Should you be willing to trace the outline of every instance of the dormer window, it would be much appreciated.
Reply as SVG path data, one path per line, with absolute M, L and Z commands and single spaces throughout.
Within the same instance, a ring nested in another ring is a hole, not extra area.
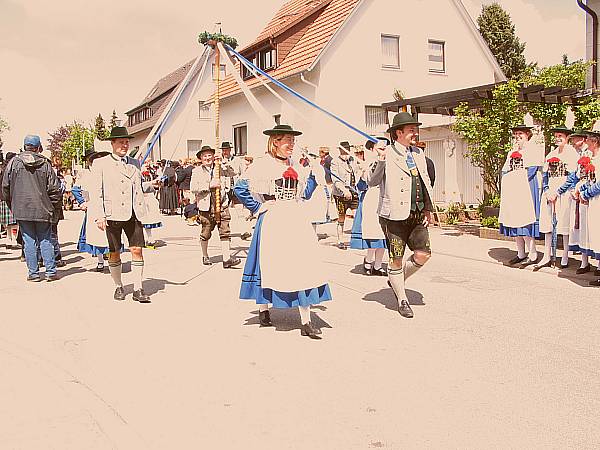
M 250 60 L 254 65 L 258 66 L 261 70 L 267 71 L 276 68 L 277 62 L 277 53 L 276 49 L 271 48 L 267 48 L 259 51 L 251 56 L 246 56 L 246 59 Z M 242 76 L 244 80 L 251 78 L 253 75 L 246 67 L 242 65 Z

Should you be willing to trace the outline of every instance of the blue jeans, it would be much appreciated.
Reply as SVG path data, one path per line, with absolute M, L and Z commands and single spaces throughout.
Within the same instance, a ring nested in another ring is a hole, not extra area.
M 56 275 L 56 267 L 54 249 L 51 236 L 52 232 L 51 224 L 47 222 L 18 221 L 19 226 L 22 233 L 24 244 L 24 252 L 29 274 L 29 276 L 34 276 L 39 275 L 38 262 L 37 254 L 39 248 L 46 270 L 46 275 Z

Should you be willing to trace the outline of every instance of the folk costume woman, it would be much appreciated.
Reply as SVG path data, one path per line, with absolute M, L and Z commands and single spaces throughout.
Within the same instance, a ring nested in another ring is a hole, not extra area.
M 90 203 L 90 197 L 89 192 L 92 181 L 93 174 L 91 170 L 94 160 L 109 155 L 110 152 L 89 150 L 85 153 L 84 157 L 87 163 L 88 167 L 80 172 L 72 188 L 72 193 L 81 209 L 85 210 L 85 213 L 78 242 L 77 248 L 79 252 L 87 253 L 97 257 L 97 263 L 96 272 L 103 272 L 104 268 L 104 255 L 109 253 L 107 237 L 105 233 L 98 229 L 98 228 L 88 215 L 88 210 Z
M 382 267 L 383 258 L 387 247 L 384 233 L 379 222 L 379 217 L 377 213 L 380 195 L 380 187 L 376 186 L 369 188 L 365 180 L 365 172 L 368 168 L 365 163 L 362 173 L 359 176 L 359 181 L 356 188 L 360 191 L 359 200 L 359 204 L 355 216 L 351 232 L 350 248 L 359 250 L 366 249 L 367 254 L 363 262 L 364 271 L 368 275 L 387 276 L 386 272 Z M 374 142 L 368 141 L 365 146 L 370 152 L 374 147 Z
M 579 156 L 573 147 L 566 143 L 571 130 L 561 126 L 552 129 L 557 147 L 546 156 L 546 162 L 543 169 L 543 177 L 540 216 L 540 233 L 545 234 L 545 251 L 544 256 L 540 263 L 534 266 L 534 271 L 551 266 L 551 249 L 552 245 L 553 217 L 556 216 L 557 224 L 556 229 L 557 235 L 562 235 L 563 250 L 560 267 L 565 269 L 568 265 L 569 251 L 569 236 L 571 201 L 571 195 L 566 193 L 560 194 L 559 189 L 567 180 L 568 175 L 576 171 Z
M 145 247 L 153 249 L 156 245 L 156 241 L 153 237 L 153 230 L 162 227 L 162 221 L 159 206 L 159 202 L 156 197 L 155 192 L 144 192 L 144 199 L 148 213 L 142 222 L 144 230 L 146 245 Z
M 513 149 L 508 155 L 502 170 L 501 201 L 499 217 L 500 227 L 500 232 L 506 236 L 514 237 L 517 247 L 517 255 L 507 263 L 510 265 L 521 264 L 522 267 L 533 264 L 537 261 L 537 251 L 535 241 L 539 236 L 540 196 L 540 175 L 543 162 L 543 155 L 537 155 L 536 148 L 530 144 L 532 135 L 531 127 L 520 125 L 512 129 L 515 142 Z
M 326 277 L 327 271 L 318 259 L 319 246 L 303 201 L 310 199 L 316 187 L 315 177 L 292 159 L 295 137 L 303 134 L 288 125 L 278 125 L 263 133 L 269 137 L 266 156 L 255 160 L 253 164 L 242 176 L 233 191 L 245 207 L 258 217 L 244 272 L 239 299 L 252 299 L 259 305 L 260 326 L 272 326 L 268 307 L 270 303 L 276 308 L 299 308 L 302 325 L 300 334 L 319 340 L 320 330 L 310 322 L 310 306 L 332 299 Z

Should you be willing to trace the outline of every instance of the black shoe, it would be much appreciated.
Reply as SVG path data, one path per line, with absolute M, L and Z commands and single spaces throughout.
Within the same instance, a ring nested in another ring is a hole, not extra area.
M 576 271 L 576 274 L 579 275 L 587 273 L 591 271 L 590 265 L 586 265 L 588 266 L 578 268 Z
M 372 275 L 372 267 L 373 267 L 371 263 L 367 263 L 366 259 L 367 258 L 363 259 L 363 269 L 366 275 Z
M 522 269 L 531 265 L 532 265 L 536 264 L 537 260 L 537 257 L 536 260 L 532 260 L 528 258 L 526 258 L 519 266 L 520 269 Z
M 98 272 L 102 273 L 104 270 L 104 264 L 97 264 L 97 266 L 95 270 L 97 272 Z
M 378 269 L 373 268 L 371 271 L 371 275 L 376 276 L 387 276 L 387 275 L 386 271 L 382 268 Z
M 550 260 L 543 264 L 537 264 L 533 267 L 533 271 L 536 272 L 545 267 L 552 267 L 552 261 Z
M 229 260 L 223 262 L 223 267 L 226 268 L 230 268 L 239 265 L 241 262 L 242 261 L 238 258 L 231 257 Z
M 252 235 L 252 234 L 248 232 L 245 232 L 240 236 L 242 240 L 248 240 Z
M 560 266 L 561 267 L 559 268 L 564 269 L 568 268 L 569 264 L 570 263 L 563 264 L 561 261 Z
M 597 280 L 593 280 L 589 282 L 590 287 L 591 286 L 600 287 L 600 279 L 595 279 Z
M 526 260 L 528 258 L 526 257 L 521 258 L 517 256 L 516 256 L 515 257 L 508 261 L 508 265 L 513 265 L 518 264 Z
M 143 288 L 133 292 L 133 300 L 138 302 L 141 303 L 151 303 L 150 298 L 144 291 Z
M 114 293 L 114 299 L 120 301 L 121 301 L 125 300 L 126 296 L 125 297 L 125 292 L 123 288 L 124 287 L 117 287 Z
M 399 309 L 398 310 L 400 314 L 401 315 L 406 318 L 413 318 L 414 315 L 412 310 L 407 300 L 402 300 L 400 303 Z
M 27 281 L 32 282 L 38 282 L 42 281 L 42 278 L 38 275 L 30 275 L 27 277 Z
M 345 250 L 346 250 L 346 244 L 344 243 L 339 243 L 336 245 L 338 249 Z
M 56 281 L 58 280 L 58 276 L 55 274 L 51 274 L 53 275 L 47 275 L 45 276 L 45 280 L 48 282 Z
M 62 260 L 57 260 L 55 264 L 56 264 L 56 267 L 64 267 L 66 266 L 66 262 Z
M 211 262 L 209 257 L 203 257 L 202 261 L 203 265 L 212 265 L 212 262 Z
M 306 324 L 302 325 L 301 330 L 301 334 L 302 336 L 306 336 L 312 339 L 322 339 L 318 335 L 322 334 L 321 330 L 313 326 L 311 322 L 310 321 Z
M 599 267 L 595 269 L 594 274 L 595 276 L 599 276 L 600 278 L 600 267 Z
M 259 311 L 259 318 L 260 326 L 263 327 L 269 327 L 273 326 L 272 321 L 271 323 L 270 313 L 267 309 L 266 311 Z

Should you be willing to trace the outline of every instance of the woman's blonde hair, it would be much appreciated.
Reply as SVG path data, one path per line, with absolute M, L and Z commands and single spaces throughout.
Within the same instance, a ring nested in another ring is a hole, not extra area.
M 271 135 L 268 140 L 267 145 L 266 153 L 273 157 L 276 157 L 277 153 L 277 148 L 275 145 L 276 140 L 278 142 L 286 135 L 280 134 L 277 135 Z

